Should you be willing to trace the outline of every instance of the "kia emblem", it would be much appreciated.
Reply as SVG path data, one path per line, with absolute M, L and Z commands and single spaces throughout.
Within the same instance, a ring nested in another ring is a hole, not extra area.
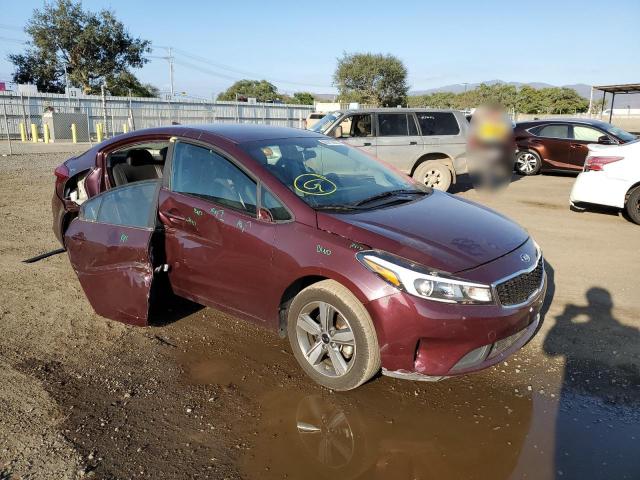
M 520 257 L 521 261 L 526 263 L 530 262 L 531 258 L 528 254 L 524 253 L 525 254 L 521 254 Z

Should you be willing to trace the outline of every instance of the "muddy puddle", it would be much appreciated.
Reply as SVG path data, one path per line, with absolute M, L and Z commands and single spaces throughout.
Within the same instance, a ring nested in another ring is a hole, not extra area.
M 244 357 L 242 353 L 229 355 L 190 352 L 179 359 L 190 382 L 203 385 L 216 384 L 238 389 L 240 401 L 251 401 L 256 415 L 238 420 L 233 429 L 245 438 L 248 448 L 241 452 L 238 468 L 244 478 L 332 479 L 536 479 L 571 478 L 640 479 L 640 418 L 637 407 L 563 389 L 559 377 L 557 393 L 529 388 L 520 377 L 511 377 L 495 369 L 479 374 L 437 383 L 415 383 L 380 377 L 354 391 L 335 393 L 315 386 L 297 373 L 295 362 L 288 353 L 271 345 Z M 281 370 L 270 370 L 279 362 Z

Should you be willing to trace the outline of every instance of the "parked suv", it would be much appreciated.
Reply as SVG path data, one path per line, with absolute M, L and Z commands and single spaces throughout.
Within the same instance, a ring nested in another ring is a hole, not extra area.
M 455 182 L 457 175 L 467 172 L 466 157 L 466 141 L 469 124 L 462 112 L 451 110 L 381 108 L 377 109 L 347 110 L 331 112 L 313 126 L 310 130 L 337 138 L 346 143 L 361 149 L 392 165 L 428 186 L 445 191 Z

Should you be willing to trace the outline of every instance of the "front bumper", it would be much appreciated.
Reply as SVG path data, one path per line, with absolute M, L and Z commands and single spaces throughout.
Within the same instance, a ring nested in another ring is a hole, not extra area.
M 544 272 L 542 282 L 537 292 L 525 303 L 516 307 L 506 307 L 499 305 L 464 305 L 441 303 L 419 298 L 402 292 L 370 302 L 368 308 L 376 325 L 380 347 L 383 371 L 386 375 L 417 380 L 439 380 L 446 377 L 477 371 L 498 363 L 522 347 L 534 336 L 543 320 L 540 314 L 547 288 L 547 278 Z

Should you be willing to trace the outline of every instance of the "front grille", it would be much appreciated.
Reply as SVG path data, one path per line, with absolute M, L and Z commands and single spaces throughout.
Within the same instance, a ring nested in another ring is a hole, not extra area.
M 520 304 L 527 301 L 532 294 L 539 288 L 542 282 L 543 274 L 543 260 L 541 256 L 535 269 L 529 272 L 524 273 L 499 284 L 496 287 L 497 294 L 502 305 L 507 306 Z

